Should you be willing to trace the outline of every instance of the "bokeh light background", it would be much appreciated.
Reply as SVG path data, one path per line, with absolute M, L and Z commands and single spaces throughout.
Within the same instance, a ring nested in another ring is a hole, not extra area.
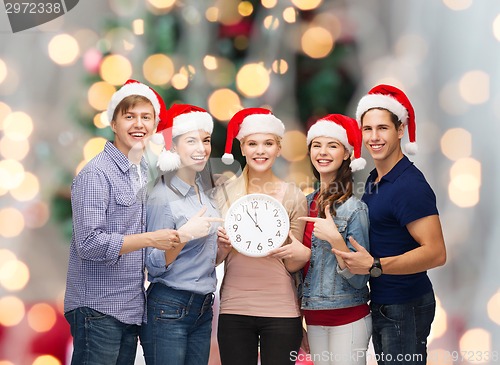
M 52 214 L 52 196 L 61 193 L 61 177 L 67 170 L 74 174 L 104 146 L 105 138 L 82 129 L 72 119 L 71 107 L 92 109 L 94 127 L 105 130 L 108 126 L 103 113 L 113 92 L 130 77 L 181 93 L 183 101 L 206 107 L 219 122 L 226 123 L 235 112 L 245 106 L 271 106 L 287 127 L 283 155 L 276 172 L 285 179 L 297 182 L 306 193 L 311 190 L 311 178 L 305 145 L 305 120 L 301 120 L 293 100 L 297 87 L 294 54 L 298 52 L 319 60 L 334 51 L 338 39 L 353 38 L 357 45 L 356 61 L 358 69 L 356 91 L 347 110 L 353 116 L 357 100 L 376 83 L 391 83 L 406 90 L 416 109 L 418 154 L 412 159 L 425 174 L 436 193 L 448 252 L 448 264 L 430 272 L 438 299 L 437 315 L 431 332 L 429 364 L 486 364 L 500 362 L 500 282 L 498 272 L 500 252 L 499 196 L 496 192 L 499 178 L 498 148 L 500 109 L 500 3 L 496 0 L 262 0 L 258 7 L 247 1 L 108 0 L 104 1 L 81 1 L 71 12 L 47 24 L 12 35 L 5 12 L 0 5 L 0 365 L 23 364 L 50 365 L 64 364 L 67 328 L 61 313 L 67 265 L 68 241 Z M 180 19 L 182 45 L 176 54 L 150 52 L 142 37 L 147 21 L 143 13 L 174 14 Z M 235 46 L 247 51 L 242 66 L 216 54 L 214 23 L 235 24 L 253 13 L 260 31 L 235 39 Z M 118 27 L 102 35 L 103 19 L 124 18 L 130 27 Z M 87 74 L 99 75 L 99 80 L 90 84 L 82 81 Z M 362 183 L 368 171 L 355 178 Z M 299 17 L 298 12 L 308 12 L 311 16 Z

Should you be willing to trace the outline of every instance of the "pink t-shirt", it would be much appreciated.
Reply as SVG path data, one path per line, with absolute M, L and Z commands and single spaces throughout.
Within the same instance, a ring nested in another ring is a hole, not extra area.
M 245 256 L 233 249 L 224 262 L 224 276 L 220 292 L 220 314 L 233 314 L 253 316 L 286 318 L 301 316 L 293 277 L 287 270 L 282 260 L 269 257 L 262 257 L 258 258 Z M 283 192 L 281 201 L 290 216 L 290 226 L 295 237 L 302 237 L 304 230 L 304 222 L 297 220 L 298 217 L 307 216 L 307 202 L 303 192 L 292 184 L 283 183 Z M 243 175 L 226 186 L 226 192 L 229 202 L 224 199 L 220 205 L 222 216 L 224 216 L 231 202 L 246 194 L 245 176 Z

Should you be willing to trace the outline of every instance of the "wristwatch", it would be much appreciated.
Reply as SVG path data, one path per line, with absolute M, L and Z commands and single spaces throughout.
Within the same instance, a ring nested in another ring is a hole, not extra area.
M 374 257 L 373 263 L 369 271 L 371 277 L 375 278 L 381 276 L 382 272 L 382 268 L 380 260 L 380 258 L 378 258 Z

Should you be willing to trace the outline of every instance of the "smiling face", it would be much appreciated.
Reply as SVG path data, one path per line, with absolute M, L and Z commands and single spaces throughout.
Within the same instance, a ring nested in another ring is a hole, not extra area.
M 279 157 L 281 146 L 276 135 L 272 134 L 257 133 L 246 136 L 241 142 L 241 149 L 243 156 L 245 156 L 248 168 L 259 172 L 263 172 L 271 169 L 277 157 Z
M 203 130 L 197 130 L 185 133 L 177 137 L 176 138 L 173 144 L 173 149 L 180 156 L 181 164 L 181 168 L 186 168 L 194 170 L 196 172 L 202 171 L 205 167 L 211 153 L 211 134 Z
M 363 143 L 376 163 L 392 162 L 396 161 L 401 157 L 402 153 L 400 141 L 404 133 L 404 127 L 401 123 L 397 128 L 392 118 L 392 113 L 383 109 L 371 109 L 365 113 L 361 120 L 362 128 Z
M 331 137 L 320 136 L 313 139 L 310 145 L 310 156 L 311 162 L 319 174 L 322 181 L 332 181 L 336 176 L 337 172 L 345 160 L 349 159 L 350 154 L 343 144 L 336 139 Z
M 117 107 L 114 118 L 111 123 L 111 127 L 115 135 L 114 145 L 125 155 L 129 157 L 129 152 L 135 147 L 141 150 L 144 148 L 145 140 L 153 133 L 155 126 L 155 113 L 152 104 L 148 101 L 140 101 L 130 105 L 127 109 Z

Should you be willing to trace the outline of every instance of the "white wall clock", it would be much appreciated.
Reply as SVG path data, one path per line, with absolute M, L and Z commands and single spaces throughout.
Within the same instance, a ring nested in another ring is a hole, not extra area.
M 224 225 L 233 247 L 239 252 L 245 255 L 253 257 L 259 257 L 266 256 L 269 251 L 282 245 L 288 236 L 290 227 L 289 217 L 284 207 L 277 199 L 265 194 L 248 194 L 238 199 L 231 205 L 226 214 Z

